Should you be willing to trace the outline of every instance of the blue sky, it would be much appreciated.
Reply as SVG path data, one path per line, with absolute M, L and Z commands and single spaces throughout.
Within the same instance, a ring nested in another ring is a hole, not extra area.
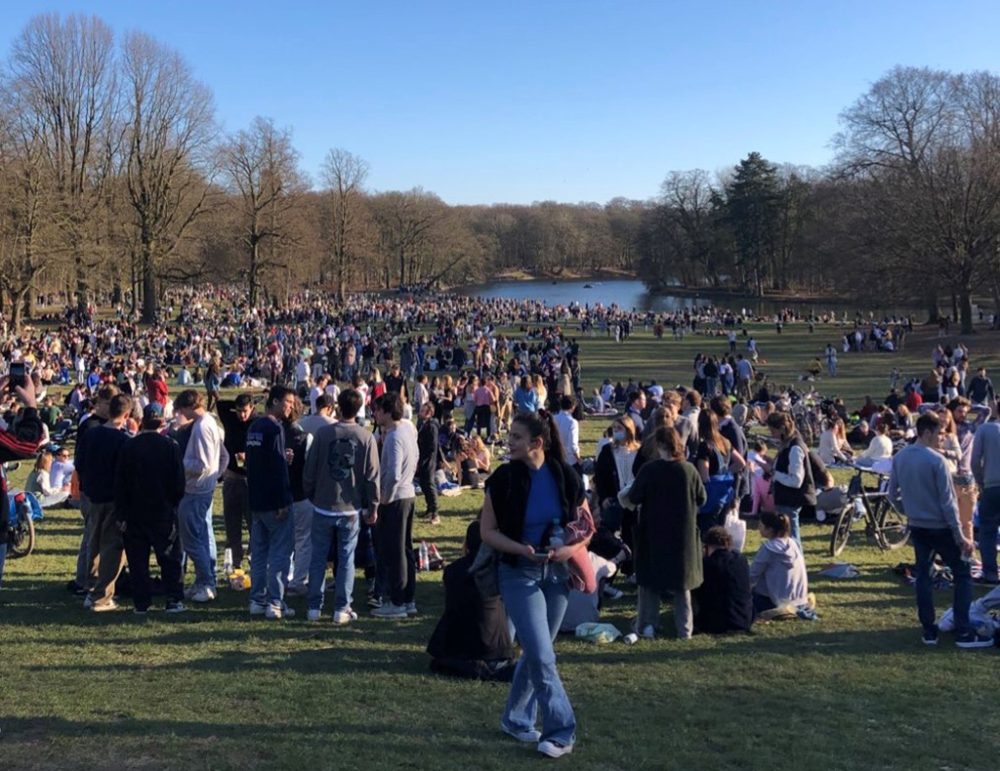
M 829 162 L 838 114 L 892 66 L 903 64 L 955 70 L 998 69 L 1000 2 L 851 0 L 593 2 L 589 0 L 520 2 L 265 2 L 246 0 L 75 2 L 23 2 L 5 4 L 0 26 L 0 50 L 5 54 L 31 15 L 46 12 L 97 14 L 118 33 L 138 28 L 179 50 L 215 95 L 219 120 L 226 131 L 244 128 L 258 114 L 292 128 L 304 170 L 315 179 L 326 151 L 340 146 L 369 161 L 371 190 L 426 188 L 452 204 L 553 200 L 571 202 L 653 197 L 668 171 L 699 168 L 720 172 L 755 149 L 772 161 L 819 166 Z

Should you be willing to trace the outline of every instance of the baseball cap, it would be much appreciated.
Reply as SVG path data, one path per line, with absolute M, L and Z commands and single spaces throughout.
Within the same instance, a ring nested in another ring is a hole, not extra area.
M 164 416 L 163 406 L 156 402 L 152 402 L 144 407 L 143 412 L 143 420 L 162 420 Z

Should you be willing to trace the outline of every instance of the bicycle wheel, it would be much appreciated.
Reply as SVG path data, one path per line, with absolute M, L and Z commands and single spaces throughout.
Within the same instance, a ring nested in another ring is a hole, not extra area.
M 909 533 L 906 517 L 885 498 L 879 504 L 875 513 L 876 529 L 876 539 L 881 549 L 886 550 L 895 550 L 907 544 L 909 540 Z
M 832 531 L 831 536 L 829 552 L 832 557 L 839 556 L 846 546 L 848 542 L 853 521 L 854 512 L 852 503 L 850 501 L 847 506 L 843 509 L 837 519 Z
M 9 532 L 7 557 L 12 558 L 20 558 L 28 555 L 33 551 L 35 544 L 35 530 L 30 511 L 19 511 L 16 525 Z

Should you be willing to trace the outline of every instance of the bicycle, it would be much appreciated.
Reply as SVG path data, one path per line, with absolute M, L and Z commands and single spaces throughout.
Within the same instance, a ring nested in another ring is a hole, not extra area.
M 845 505 L 836 517 L 831 537 L 829 551 L 832 557 L 840 555 L 849 541 L 852 528 L 857 521 L 865 520 L 865 534 L 874 539 L 877 546 L 884 551 L 899 549 L 909 542 L 909 534 L 906 517 L 890 502 L 887 489 L 888 476 L 868 468 L 853 466 L 858 471 L 849 483 Z M 876 487 L 869 488 L 864 485 L 864 476 L 867 472 L 878 477 L 879 483 Z
M 19 491 L 10 491 L 10 508 L 8 524 L 7 557 L 14 559 L 28 556 L 34 549 L 36 542 L 36 534 L 34 524 L 34 509 L 32 505 L 31 494 Z

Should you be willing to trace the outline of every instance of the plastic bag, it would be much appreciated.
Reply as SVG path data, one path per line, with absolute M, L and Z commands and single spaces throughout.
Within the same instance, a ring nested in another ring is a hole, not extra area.
M 731 510 L 727 513 L 724 525 L 732 540 L 732 550 L 741 553 L 746 541 L 747 527 L 746 522 L 741 519 L 736 511 Z
M 611 624 L 594 622 L 586 622 L 576 626 L 575 633 L 576 637 L 587 641 L 601 644 L 613 642 L 623 635 L 621 632 Z

